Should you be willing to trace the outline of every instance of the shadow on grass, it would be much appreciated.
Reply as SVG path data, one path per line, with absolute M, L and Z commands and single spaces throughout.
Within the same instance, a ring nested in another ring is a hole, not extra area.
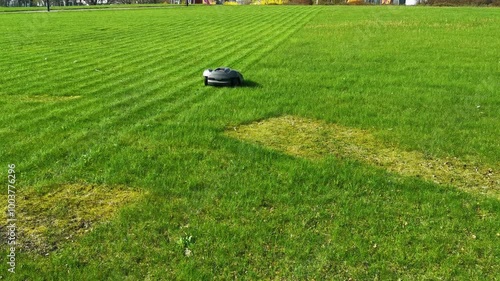
M 244 80 L 242 84 L 241 83 L 240 87 L 251 88 L 262 88 L 262 85 L 254 81 L 250 80 Z
M 243 83 L 238 86 L 232 86 L 227 84 L 225 85 L 210 85 L 211 87 L 220 88 L 227 88 L 225 87 L 236 88 L 240 87 L 243 88 L 262 88 L 262 85 L 254 81 L 250 80 L 244 80 Z

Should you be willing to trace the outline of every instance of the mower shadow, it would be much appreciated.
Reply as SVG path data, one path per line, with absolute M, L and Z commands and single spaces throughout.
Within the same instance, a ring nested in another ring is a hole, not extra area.
M 237 86 L 225 85 L 209 85 L 216 88 L 225 88 L 229 87 L 238 88 L 260 88 L 264 87 L 260 84 L 254 81 L 250 80 L 244 80 L 241 84 Z
M 262 85 L 254 81 L 250 80 L 244 80 L 242 84 L 241 83 L 240 87 L 249 88 L 261 88 L 262 86 Z

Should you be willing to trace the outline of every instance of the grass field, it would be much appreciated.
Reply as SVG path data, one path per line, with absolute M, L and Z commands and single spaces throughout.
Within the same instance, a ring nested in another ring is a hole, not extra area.
M 200 7 L 51 13 L 0 13 L 0 123 L 0 153 L 2 178 L 15 172 L 16 257 L 15 273 L 9 272 L 7 239 L 2 239 L 1 278 L 11 280 L 495 280 L 500 278 L 500 211 L 498 174 L 500 170 L 500 10 L 485 8 L 242 6 L 232 7 Z M 397 162 L 401 166 L 431 165 L 438 171 L 455 164 L 457 173 L 471 172 L 489 184 L 456 186 L 453 174 L 439 184 L 424 176 L 401 173 L 389 166 Z M 201 74 L 207 67 L 228 66 L 242 71 L 247 83 L 239 88 L 204 87 Z M 6 180 L 2 192 L 7 211 L 8 184 Z M 7 230 L 7 224 L 1 224 L 2 236 Z M 397 157 L 384 157 L 389 151 Z M 408 161 L 401 154 L 418 160 Z

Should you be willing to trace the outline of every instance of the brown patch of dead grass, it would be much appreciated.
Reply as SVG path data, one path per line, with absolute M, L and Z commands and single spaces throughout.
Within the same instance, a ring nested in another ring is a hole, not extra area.
M 24 251 L 33 252 L 44 255 L 58 248 L 60 244 L 70 241 L 92 230 L 94 226 L 109 220 L 114 216 L 121 207 L 139 199 L 142 193 L 122 187 L 112 187 L 95 185 L 72 184 L 59 186 L 48 192 L 40 193 L 33 191 L 19 192 L 16 196 L 16 226 L 17 238 L 16 243 L 18 248 Z M 5 244 L 4 238 L 0 243 Z M 4 229 L 0 229 L 3 234 Z M 2 225 L 0 228 L 6 227 Z
M 291 155 L 311 159 L 321 159 L 328 155 L 333 155 L 338 158 L 348 158 L 383 167 L 389 171 L 398 173 L 405 176 L 419 177 L 439 184 L 452 185 L 466 191 L 471 191 L 484 193 L 500 199 L 500 180 L 497 171 L 490 167 L 481 166 L 473 163 L 467 163 L 457 158 L 439 158 L 425 155 L 417 151 L 407 151 L 394 147 L 389 147 L 384 145 L 368 132 L 363 130 L 345 127 L 320 121 L 292 116 L 283 116 L 237 127 L 227 131 L 227 135 L 242 140 L 255 143 L 281 151 Z
M 36 95 L 32 96 L 26 96 L 21 98 L 21 101 L 26 102 L 38 102 L 42 103 L 47 102 L 57 102 L 73 100 L 81 98 L 81 96 L 60 96 L 42 95 Z

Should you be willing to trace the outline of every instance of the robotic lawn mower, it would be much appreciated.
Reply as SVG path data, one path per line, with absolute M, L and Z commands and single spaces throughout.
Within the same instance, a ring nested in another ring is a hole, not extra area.
M 240 86 L 243 82 L 243 77 L 241 73 L 237 71 L 227 67 L 220 67 L 213 70 L 212 69 L 208 69 L 203 72 L 205 86 L 209 85 L 216 86 Z

